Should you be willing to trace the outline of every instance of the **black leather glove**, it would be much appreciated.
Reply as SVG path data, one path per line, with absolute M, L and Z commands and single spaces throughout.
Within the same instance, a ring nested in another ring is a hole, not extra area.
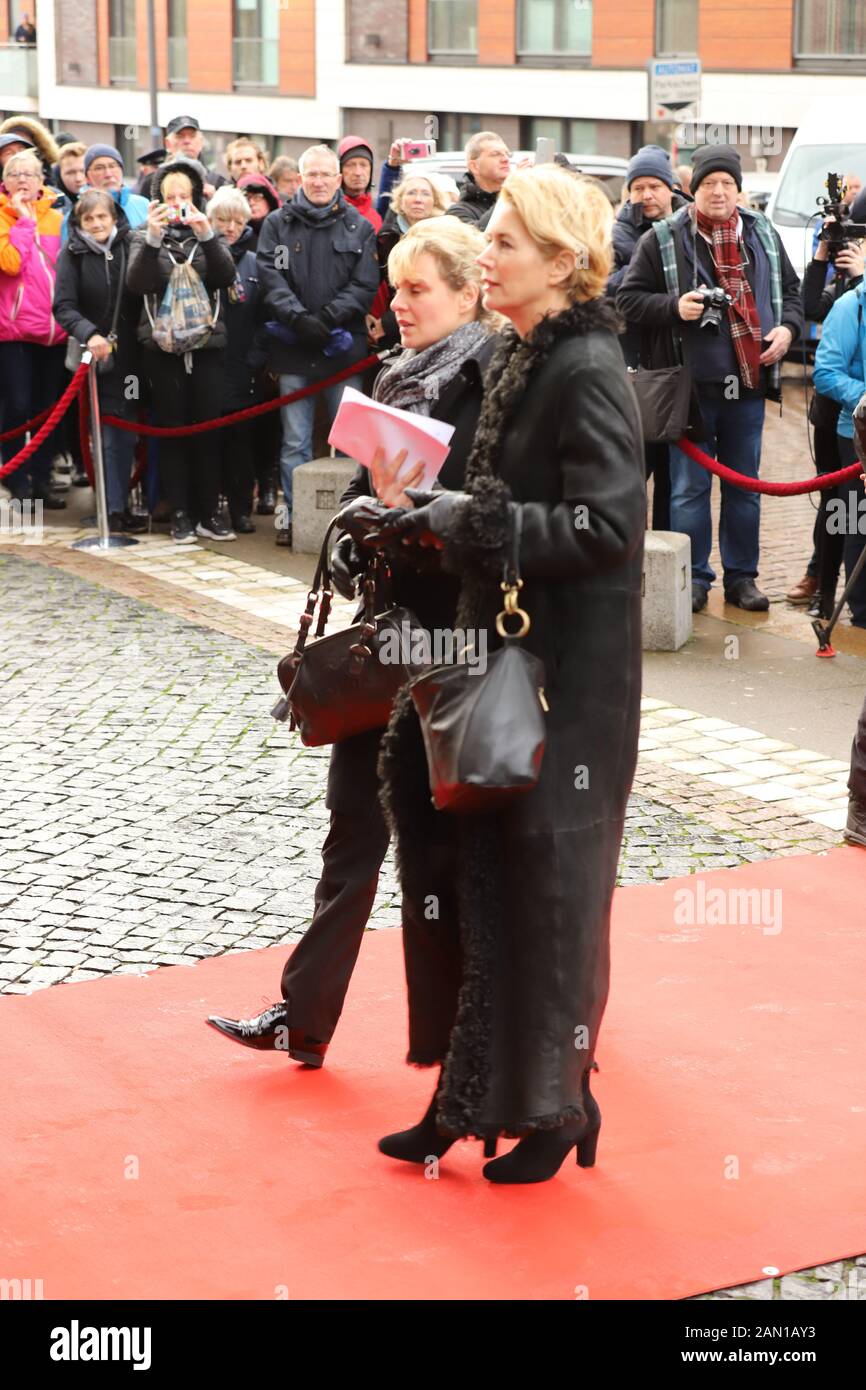
M 377 530 L 369 533 L 366 539 L 368 544 L 379 546 L 399 540 L 421 543 L 448 542 L 464 504 L 469 501 L 469 493 L 446 491 L 431 493 L 409 488 L 405 490 L 416 505 L 411 509 L 391 509 Z
M 326 345 L 330 336 L 330 329 L 315 315 L 305 313 L 296 315 L 291 326 L 301 342 L 310 347 L 321 348 Z
M 356 579 L 365 571 L 367 560 L 352 537 L 348 533 L 341 536 L 334 545 L 330 559 L 330 568 L 333 587 L 343 597 L 352 601 L 357 595 Z
M 376 496 L 362 496 L 353 499 L 338 515 L 337 520 L 339 528 L 348 533 L 350 537 L 360 545 L 366 544 L 368 535 L 383 525 L 391 518 L 402 514 L 402 509 L 390 508 Z

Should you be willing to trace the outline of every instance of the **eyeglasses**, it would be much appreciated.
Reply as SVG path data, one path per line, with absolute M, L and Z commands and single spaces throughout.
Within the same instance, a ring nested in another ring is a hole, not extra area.
M 94 162 L 89 167 L 89 173 L 106 173 L 113 172 L 121 168 L 115 161 L 110 161 L 105 163 Z
M 4 174 L 4 179 L 20 179 L 30 181 L 41 181 L 42 175 L 38 173 L 31 172 L 11 171 Z

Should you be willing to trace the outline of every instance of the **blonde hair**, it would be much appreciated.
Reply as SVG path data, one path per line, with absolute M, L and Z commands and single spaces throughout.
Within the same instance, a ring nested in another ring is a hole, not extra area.
M 561 250 L 574 252 L 576 260 L 574 270 L 561 287 L 571 302 L 583 302 L 603 296 L 612 267 L 612 232 L 614 213 L 609 197 L 594 180 L 575 176 L 554 165 L 542 165 L 513 172 L 505 179 L 498 200 L 512 206 L 529 234 L 545 257 L 551 258 Z
M 391 194 L 390 208 L 396 213 L 403 213 L 403 200 L 407 186 L 412 180 L 421 179 L 429 184 L 433 195 L 434 212 L 431 216 L 443 215 L 451 204 L 446 199 L 442 185 L 426 174 L 414 174 L 410 171 L 406 173 L 401 181 Z
M 62 163 L 66 158 L 82 158 L 86 152 L 87 148 L 83 142 L 72 142 L 64 145 L 59 148 L 58 157 L 58 163 Z
M 266 150 L 253 139 L 244 137 L 239 137 L 227 144 L 224 153 L 224 157 L 227 168 L 231 169 L 231 161 L 235 154 L 242 148 L 253 148 L 261 166 L 260 172 L 264 172 L 268 162 L 268 155 Z
M 192 199 L 193 195 L 193 182 L 189 175 L 181 170 L 176 170 L 166 174 L 162 180 L 160 187 L 160 196 L 164 198 L 170 184 L 183 184 L 188 189 L 186 196 Z
M 481 297 L 482 272 L 476 261 L 485 249 L 485 239 L 478 229 L 451 216 L 441 216 L 422 220 L 412 225 L 391 251 L 388 260 L 388 275 L 392 285 L 400 278 L 410 274 L 418 258 L 425 253 L 432 256 L 443 279 L 455 293 L 468 285 L 476 286 L 478 290 L 475 318 L 495 331 L 504 323 L 502 316 L 484 308 Z

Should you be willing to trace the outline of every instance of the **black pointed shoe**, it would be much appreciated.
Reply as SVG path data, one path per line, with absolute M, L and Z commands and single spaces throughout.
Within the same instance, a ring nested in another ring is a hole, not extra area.
M 284 1051 L 294 1059 L 316 1068 L 323 1066 L 327 1044 L 310 1036 L 303 1029 L 293 1029 L 289 1027 L 285 1003 L 276 1003 L 249 1020 L 236 1020 L 219 1016 L 208 1016 L 207 1023 L 225 1036 L 243 1045 L 260 1050 Z

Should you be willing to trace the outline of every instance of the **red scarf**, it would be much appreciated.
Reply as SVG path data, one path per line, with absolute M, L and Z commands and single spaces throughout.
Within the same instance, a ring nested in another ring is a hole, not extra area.
M 712 220 L 696 209 L 698 231 L 711 239 L 712 255 L 719 283 L 734 301 L 727 306 L 731 337 L 743 386 L 749 389 L 757 387 L 760 381 L 761 366 L 760 362 L 762 331 L 754 296 L 743 269 L 742 243 L 738 240 L 737 231 L 739 213 L 736 209 L 730 218 L 723 222 Z

